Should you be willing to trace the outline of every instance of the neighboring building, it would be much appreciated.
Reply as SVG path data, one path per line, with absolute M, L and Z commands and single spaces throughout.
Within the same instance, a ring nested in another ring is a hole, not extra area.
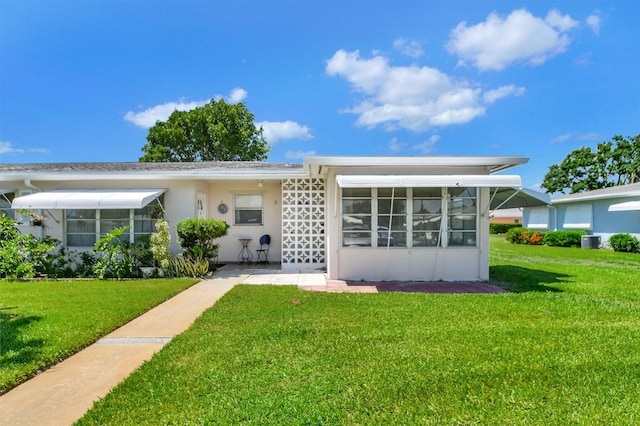
M 550 207 L 525 208 L 523 218 L 525 227 L 533 229 L 548 230 L 586 230 L 590 235 L 599 236 L 601 245 L 606 245 L 610 236 L 619 233 L 629 233 L 640 238 L 640 183 L 628 184 L 552 198 Z
M 155 219 L 161 215 L 170 223 L 173 232 L 172 253 L 179 252 L 174 225 L 187 217 L 209 217 L 224 220 L 231 225 L 228 235 L 220 240 L 219 262 L 236 262 L 242 247 L 239 239 L 250 239 L 249 248 L 255 254 L 261 234 L 271 235 L 270 262 L 281 263 L 283 269 L 326 269 L 329 279 L 402 280 L 488 280 L 489 219 L 491 210 L 548 204 L 546 198 L 521 188 L 520 176 L 494 174 L 528 162 L 524 157 L 349 157 L 306 157 L 302 164 L 253 162 L 20 164 L 0 164 L 1 209 L 9 213 L 25 208 L 44 219 L 44 226 L 31 225 L 23 213 L 23 231 L 57 238 L 70 249 L 85 250 L 91 248 L 100 235 L 116 227 L 128 225 L 130 241 L 154 231 Z
M 490 223 L 520 224 L 522 223 L 522 219 L 523 215 L 522 209 L 518 208 L 511 208 L 507 209 L 503 209 L 497 210 L 492 212 L 490 218 Z

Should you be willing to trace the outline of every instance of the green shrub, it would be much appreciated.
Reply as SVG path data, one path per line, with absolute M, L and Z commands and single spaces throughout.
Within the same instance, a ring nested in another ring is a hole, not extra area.
M 209 271 L 209 259 L 203 257 L 193 258 L 182 256 L 176 256 L 170 260 L 166 269 L 166 273 L 170 276 L 175 277 L 192 277 L 197 278 L 206 276 Z
M 31 234 L 22 234 L 18 231 L 17 224 L 14 220 L 6 216 L 0 216 L 0 278 L 20 279 L 25 278 L 32 278 L 42 273 L 44 269 L 43 262 L 47 262 L 51 257 L 57 241 L 48 237 L 43 239 L 37 238 Z
M 563 230 L 561 231 L 549 231 L 544 234 L 544 244 L 549 246 L 566 247 L 581 247 L 581 240 L 582 236 L 587 235 L 587 231 L 571 231 Z
M 513 228 L 517 228 L 522 227 L 522 225 L 517 223 L 490 223 L 490 233 L 493 234 L 504 234 Z
M 120 279 L 137 277 L 137 266 L 138 260 L 133 250 L 128 241 L 124 241 L 121 237 L 129 227 L 123 226 L 112 230 L 102 237 L 95 243 L 94 248 L 97 258 L 92 270 L 97 278 L 103 279 L 109 276 Z
M 229 226 L 226 222 L 220 220 L 205 218 L 189 218 L 177 223 L 177 229 L 178 241 L 183 250 L 186 257 L 196 260 L 200 258 L 211 259 L 216 257 L 218 252 L 218 245 L 214 243 L 214 240 L 227 234 Z
M 640 252 L 640 241 L 634 236 L 628 233 L 620 233 L 613 235 L 609 238 L 609 243 L 615 252 Z
M 505 234 L 505 239 L 510 242 L 515 244 L 543 245 L 543 233 L 536 231 L 520 227 L 511 227 Z
M 171 259 L 169 250 L 171 239 L 168 223 L 163 219 L 158 219 L 155 224 L 156 232 L 151 235 L 150 240 L 150 250 L 159 266 L 164 269 L 168 268 Z
M 513 244 L 528 244 L 529 236 L 529 232 L 527 229 L 520 227 L 515 227 L 508 230 L 505 235 L 506 240 Z

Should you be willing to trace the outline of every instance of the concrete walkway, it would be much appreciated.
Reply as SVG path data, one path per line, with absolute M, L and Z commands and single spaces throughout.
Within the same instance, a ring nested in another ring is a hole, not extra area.
M 157 352 L 175 336 L 188 328 L 198 317 L 236 284 L 249 276 L 234 274 L 228 277 L 216 277 L 198 283 L 111 333 L 75 355 L 52 367 L 0 397 L 0 423 L 4 426 L 31 425 L 69 425 L 81 418 L 94 402 L 103 397 L 114 387 Z

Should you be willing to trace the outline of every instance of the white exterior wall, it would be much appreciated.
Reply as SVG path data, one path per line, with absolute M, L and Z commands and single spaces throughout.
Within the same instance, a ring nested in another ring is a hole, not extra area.
M 239 253 L 241 249 L 240 238 L 250 238 L 249 248 L 255 260 L 260 237 L 268 233 L 271 237 L 271 243 L 269 249 L 269 262 L 279 263 L 281 258 L 281 185 L 280 181 L 264 181 L 262 187 L 258 187 L 258 181 L 230 181 L 210 182 L 207 186 L 208 212 L 209 217 L 226 221 L 230 226 L 228 234 L 217 242 L 220 246 L 218 259 L 220 263 L 237 262 Z M 263 195 L 263 225 L 234 225 L 234 194 Z M 227 204 L 228 210 L 224 215 L 218 212 L 218 206 L 221 203 Z
M 15 182 L 18 190 L 31 190 L 35 192 L 41 192 L 62 189 L 124 189 L 167 188 L 164 196 L 165 218 L 169 224 L 171 233 L 172 241 L 170 249 L 173 255 L 179 253 L 181 249 L 177 241 L 175 226 L 178 221 L 194 216 L 195 208 L 195 190 L 193 181 L 160 180 L 148 181 L 119 181 L 59 181 L 33 182 L 40 191 L 25 187 L 23 182 Z M 64 216 L 63 210 L 49 209 L 35 209 L 34 213 L 45 215 L 44 227 L 28 227 L 28 216 L 23 219 L 26 225 L 20 227 L 22 232 L 31 233 L 37 237 L 48 236 L 58 239 L 66 245 Z
M 488 188 L 479 188 L 478 199 L 477 247 L 454 247 L 440 248 L 430 247 L 408 248 L 395 247 L 385 248 L 361 247 L 341 247 L 341 188 L 337 186 L 335 175 L 354 172 L 346 170 L 331 170 L 327 178 L 327 272 L 329 279 L 368 280 L 374 281 L 401 280 L 486 281 L 489 277 L 489 210 L 490 192 Z M 412 174 L 409 170 L 382 170 L 378 174 Z M 463 174 L 460 170 L 444 170 L 440 169 L 430 174 Z M 463 170 L 469 174 L 486 174 L 486 170 Z M 421 170 L 413 173 L 429 174 L 430 171 Z

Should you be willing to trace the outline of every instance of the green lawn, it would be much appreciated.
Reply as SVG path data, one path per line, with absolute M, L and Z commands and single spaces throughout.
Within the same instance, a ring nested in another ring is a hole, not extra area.
M 111 331 L 196 282 L 191 278 L 170 280 L 90 281 L 53 282 L 41 281 L 16 282 L 0 281 L 0 393 L 5 392 L 12 387 L 31 377 L 39 371 L 58 362 L 90 344 Z
M 640 424 L 640 256 L 608 252 L 507 245 L 496 237 L 492 241 L 491 276 L 514 292 L 506 294 L 462 295 L 382 293 L 376 294 L 339 294 L 302 292 L 295 287 L 237 286 L 197 320 L 189 330 L 180 335 L 90 410 L 78 424 L 465 424 Z

